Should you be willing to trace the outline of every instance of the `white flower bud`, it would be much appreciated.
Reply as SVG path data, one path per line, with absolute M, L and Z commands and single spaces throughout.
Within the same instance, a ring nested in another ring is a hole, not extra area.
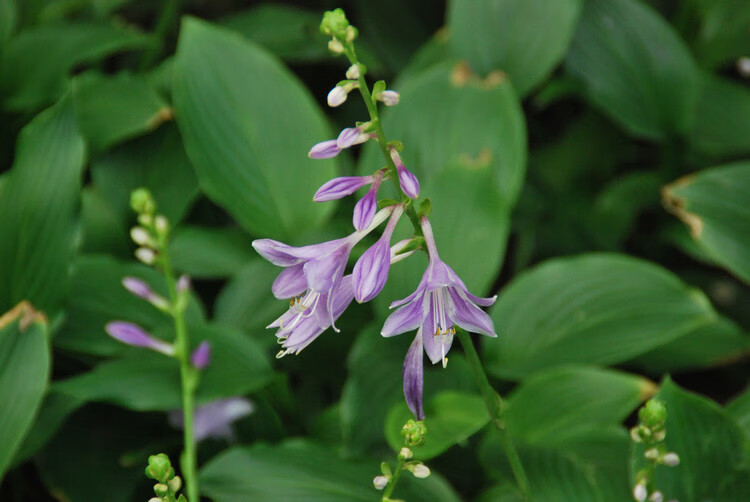
M 648 495 L 646 487 L 645 482 L 640 482 L 635 485 L 633 492 L 634 499 L 638 502 L 644 502 Z
M 653 439 L 656 441 L 662 441 L 665 439 L 666 435 L 666 429 L 662 429 L 657 431 L 653 432 Z
M 389 481 L 389 480 L 386 476 L 380 475 L 381 476 L 376 476 L 373 480 L 373 484 L 376 490 L 382 490 L 388 485 Z
M 398 104 L 400 100 L 400 95 L 398 92 L 390 90 L 386 90 L 379 94 L 378 99 L 383 102 L 387 106 L 394 106 Z
M 156 229 L 158 233 L 163 235 L 168 231 L 169 225 L 168 221 L 166 217 L 162 215 L 155 216 L 154 224 Z
M 168 485 L 170 490 L 175 493 L 179 491 L 182 486 L 182 482 L 180 477 L 179 476 L 175 476 L 175 477 L 167 482 Z
M 346 41 L 348 42 L 352 42 L 356 39 L 357 35 L 357 31 L 356 30 L 353 26 L 350 25 L 346 27 L 345 32 Z
M 665 465 L 669 467 L 673 467 L 679 465 L 680 461 L 679 457 L 676 453 L 672 452 L 668 452 L 661 457 L 660 462 Z
M 750 78 L 750 57 L 743 57 L 738 59 L 736 64 L 738 72 L 742 77 L 746 78 Z
M 642 441 L 638 425 L 630 429 L 630 436 L 632 440 L 633 441 L 637 443 L 643 442 Z
M 333 38 L 335 39 L 330 40 L 328 44 L 328 47 L 329 51 L 335 54 L 340 54 L 344 52 L 344 48 L 342 43 L 337 39 Z
M 352 80 L 356 80 L 360 77 L 360 73 L 359 64 L 355 63 L 349 67 L 346 73 L 346 78 Z
M 149 499 L 148 502 L 163 502 L 162 499 L 161 499 L 157 497 L 153 497 Z
M 644 452 L 644 457 L 649 460 L 654 460 L 658 458 L 659 458 L 659 451 L 655 448 L 650 448 Z
M 154 251 L 150 248 L 140 247 L 135 251 L 135 255 L 137 259 L 145 264 L 149 265 L 153 265 L 156 259 L 156 255 Z
M 651 494 L 652 495 L 648 498 L 649 502 L 663 502 L 664 498 L 662 493 L 660 491 L 656 491 Z
M 425 465 L 420 463 L 415 465 L 410 469 L 413 475 L 418 478 L 427 478 L 431 474 L 430 469 Z
M 345 102 L 348 96 L 348 92 L 344 87 L 340 86 L 336 86 L 328 93 L 327 98 L 327 102 L 330 107 L 335 107 L 339 106 Z
M 151 245 L 152 241 L 151 237 L 148 231 L 141 227 L 137 226 L 132 228 L 130 234 L 133 241 L 137 244 L 141 246 L 146 246 Z
M 413 453 L 409 448 L 405 447 L 401 449 L 398 456 L 404 459 L 408 459 L 412 458 L 413 454 Z

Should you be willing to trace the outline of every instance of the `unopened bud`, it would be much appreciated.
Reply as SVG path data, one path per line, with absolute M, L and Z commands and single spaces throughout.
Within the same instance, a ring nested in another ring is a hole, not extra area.
M 656 491 L 651 494 L 649 498 L 648 497 L 649 502 L 663 502 L 664 498 L 662 493 L 660 491 Z
M 337 39 L 333 38 L 335 39 L 330 40 L 328 44 L 328 47 L 329 51 L 335 54 L 340 54 L 344 52 L 344 47 L 342 43 Z
M 130 235 L 132 240 L 137 244 L 141 246 L 149 246 L 153 244 L 153 241 L 148 231 L 142 227 L 136 226 L 131 229 Z
M 404 447 L 400 450 L 399 454 L 399 458 L 400 457 L 403 459 L 408 459 L 412 458 L 413 454 L 412 450 L 406 447 Z
M 176 284 L 176 289 L 178 293 L 185 293 L 189 291 L 190 287 L 190 277 L 187 275 L 181 275 L 178 280 Z
M 750 57 L 743 57 L 738 59 L 736 64 L 738 72 L 742 77 L 746 78 L 750 78 Z
M 656 399 L 650 399 L 639 411 L 639 420 L 645 425 L 653 429 L 661 429 L 667 418 L 667 411 L 664 403 Z
M 156 260 L 156 255 L 154 251 L 149 248 L 141 247 L 136 250 L 135 253 L 136 258 L 143 263 L 149 265 L 153 265 Z
M 390 90 L 386 90 L 378 95 L 378 99 L 382 102 L 387 106 L 394 106 L 398 104 L 400 100 L 400 95 L 398 92 Z
M 673 467 L 679 465 L 680 461 L 679 456 L 673 452 L 669 452 L 665 454 L 660 458 L 660 463 L 661 463 L 669 467 Z
M 346 27 L 345 32 L 345 37 L 346 41 L 351 43 L 352 42 L 357 38 L 358 34 L 358 30 L 353 26 L 350 25 Z
M 175 477 L 167 482 L 167 484 L 172 493 L 176 493 L 180 490 L 182 486 L 182 482 L 180 477 L 179 476 L 175 476 Z
M 373 480 L 373 484 L 376 490 L 383 490 L 388 484 L 390 479 L 385 476 L 379 475 L 381 476 L 376 476 Z
M 148 502 L 162 502 L 164 501 L 160 498 L 156 497 L 153 497 L 149 499 Z
M 359 64 L 355 63 L 350 66 L 346 72 L 346 78 L 352 80 L 357 80 L 360 76 L 360 71 Z
M 653 439 L 658 442 L 664 440 L 666 436 L 666 430 L 664 429 L 659 429 L 661 430 L 654 431 L 653 434 Z
M 640 434 L 640 428 L 637 426 L 635 426 L 630 429 L 630 436 L 633 441 L 637 443 L 638 443 L 642 442 L 642 438 Z
M 337 107 L 344 103 L 347 100 L 348 94 L 347 90 L 341 86 L 336 86 L 328 93 L 327 98 L 327 102 L 330 107 Z
M 644 452 L 644 457 L 649 460 L 656 460 L 659 456 L 659 451 L 655 448 L 650 448 Z
M 644 482 L 640 482 L 636 484 L 633 490 L 633 495 L 634 499 L 638 502 L 644 502 L 648 495 L 645 483 Z
M 154 212 L 156 207 L 152 196 L 149 190 L 145 188 L 138 188 L 131 193 L 130 204 L 131 202 L 131 207 L 135 212 L 143 214 L 150 214 Z
M 407 467 L 412 473 L 415 477 L 420 478 L 427 478 L 431 473 L 430 469 L 425 465 L 421 463 L 417 463 Z
M 167 484 L 161 483 L 159 483 L 154 486 L 154 492 L 156 495 L 161 497 L 166 496 L 169 494 L 169 488 Z
M 148 456 L 148 465 L 145 471 L 147 477 L 163 483 L 174 477 L 174 472 L 169 459 L 166 454 L 161 453 L 161 454 Z
M 156 230 L 159 234 L 163 235 L 167 233 L 169 228 L 169 223 L 166 217 L 162 215 L 159 215 L 155 217 L 154 223 Z

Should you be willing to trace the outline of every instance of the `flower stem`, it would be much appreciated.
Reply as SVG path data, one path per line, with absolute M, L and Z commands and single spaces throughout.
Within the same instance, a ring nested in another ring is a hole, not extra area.
M 197 448 L 194 435 L 194 395 L 197 384 L 197 375 L 190 363 L 190 349 L 187 329 L 182 310 L 177 308 L 179 301 L 175 278 L 167 252 L 167 246 L 163 245 L 162 251 L 164 274 L 167 281 L 171 306 L 171 312 L 173 317 L 176 334 L 176 355 L 179 361 L 180 367 L 182 398 L 182 404 L 184 420 L 184 448 L 180 462 L 185 483 L 188 501 L 193 502 L 199 502 L 199 495 L 196 469 L 197 459 Z
M 463 348 L 475 377 L 477 385 L 481 393 L 490 416 L 491 421 L 497 430 L 501 445 L 508 460 L 518 486 L 525 500 L 532 501 L 528 480 L 519 456 L 505 428 L 502 418 L 502 400 L 498 393 L 491 386 L 480 359 L 469 334 L 461 328 L 456 327 L 456 333 Z
M 399 455 L 398 464 L 389 482 L 384 491 L 383 496 L 381 500 L 384 502 L 390 500 L 390 497 L 396 486 L 400 476 L 403 470 L 406 460 Z

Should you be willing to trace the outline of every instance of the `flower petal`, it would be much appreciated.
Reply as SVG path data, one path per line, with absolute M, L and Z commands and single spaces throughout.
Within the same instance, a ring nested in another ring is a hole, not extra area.
M 420 191 L 420 185 L 416 176 L 410 171 L 404 167 L 398 170 L 398 176 L 401 189 L 406 195 L 412 199 L 417 199 Z
M 355 265 L 353 271 L 354 295 L 358 302 L 361 303 L 369 301 L 376 297 L 382 290 L 386 282 L 388 276 L 390 265 L 390 253 L 389 240 L 381 238 L 362 255 Z
M 358 201 L 354 208 L 352 221 L 356 230 L 360 231 L 368 227 L 372 222 L 377 211 L 377 189 L 371 188 L 362 199 Z
M 493 323 L 489 315 L 482 310 L 476 305 L 461 295 L 461 292 L 455 288 L 448 288 L 449 294 L 454 306 L 451 316 L 454 323 L 469 332 L 478 333 L 493 337 L 498 336 L 495 332 Z
M 385 337 L 389 337 L 413 330 L 420 326 L 423 322 L 425 316 L 423 306 L 423 297 L 415 298 L 413 301 L 399 308 L 395 311 L 387 318 L 381 331 L 381 335 Z
M 419 330 L 406 355 L 402 372 L 404 394 L 407 404 L 417 420 L 424 420 L 423 403 L 423 358 L 422 335 Z
M 304 263 L 299 263 L 283 270 L 276 278 L 272 286 L 272 292 L 277 299 L 288 299 L 296 297 L 304 293 L 307 288 L 307 281 L 304 274 Z

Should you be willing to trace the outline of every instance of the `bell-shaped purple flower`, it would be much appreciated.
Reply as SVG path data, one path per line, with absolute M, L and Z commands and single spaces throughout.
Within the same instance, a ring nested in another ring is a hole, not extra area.
M 364 186 L 373 183 L 375 176 L 371 175 L 369 176 L 352 176 L 335 178 L 322 185 L 315 194 L 313 198 L 314 202 L 324 202 L 339 199 L 352 194 Z
M 384 177 L 383 171 L 378 171 L 374 176 L 375 178 L 372 183 L 370 188 L 364 197 L 356 203 L 353 213 L 353 224 L 356 230 L 362 230 L 370 226 L 377 211 L 377 193 Z
M 157 351 L 169 356 L 175 355 L 175 349 L 173 345 L 152 336 L 137 325 L 133 323 L 122 321 L 114 321 L 106 324 L 105 329 L 110 336 L 121 342 L 131 346 L 142 347 Z
M 399 204 L 394 208 L 389 221 L 380 239 L 363 254 L 353 268 L 354 297 L 360 304 L 371 300 L 381 292 L 387 280 L 391 259 L 390 241 L 399 219 L 403 213 L 403 205 Z
M 220 438 L 231 440 L 233 435 L 231 428 L 232 423 L 252 413 L 254 409 L 253 403 L 246 399 L 237 397 L 232 397 L 213 401 L 196 408 L 194 415 L 194 436 L 197 442 L 207 438 Z M 172 426 L 184 429 L 184 416 L 181 410 L 176 410 L 169 413 L 169 421 Z
M 491 319 L 479 306 L 491 306 L 497 297 L 481 298 L 470 294 L 465 285 L 450 267 L 440 260 L 429 221 L 423 215 L 421 225 L 430 260 L 427 268 L 415 292 L 403 299 L 391 304 L 391 308 L 399 308 L 387 318 L 381 331 L 382 335 L 388 337 L 416 329 L 421 336 L 422 344 L 426 353 L 433 364 L 442 361 L 444 366 L 447 362 L 446 355 L 451 346 L 456 325 L 468 331 L 482 334 L 493 337 L 497 336 Z M 410 384 L 410 389 L 417 389 L 416 384 Z M 413 375 L 409 372 L 410 378 L 415 379 Z M 412 366 L 416 368 L 415 362 Z
M 308 246 L 294 247 L 269 239 L 254 240 L 252 244 L 259 254 L 274 264 L 285 268 L 275 281 L 272 288 L 274 295 L 281 300 L 293 298 L 289 313 L 294 313 L 293 318 L 285 321 L 284 329 L 291 330 L 304 319 L 313 315 L 321 305 L 329 317 L 329 325 L 336 329 L 333 311 L 334 292 L 341 281 L 351 250 L 359 241 L 387 218 L 393 209 L 387 208 L 379 212 L 367 228 L 355 232 L 344 238 Z
M 310 307 L 300 315 L 299 308 L 295 308 L 298 300 L 293 303 L 289 310 L 268 326 L 268 328 L 278 328 L 276 335 L 278 343 L 283 347 L 277 355 L 277 359 L 289 354 L 298 354 L 328 328 L 332 326 L 334 321 L 339 318 L 354 299 L 351 274 L 341 278 L 336 285 L 335 289 L 328 293 L 322 293 L 317 301 L 320 306 L 316 308 Z
M 329 140 L 318 143 L 312 147 L 307 156 L 314 159 L 325 159 L 337 156 L 341 152 L 341 148 L 338 147 L 336 140 Z
M 405 195 L 406 195 L 412 199 L 417 199 L 420 191 L 420 185 L 416 176 L 404 166 L 403 162 L 395 148 L 391 147 L 390 152 L 391 157 L 396 167 L 400 186 Z
M 193 352 L 190 359 L 192 366 L 198 369 L 204 369 L 210 364 L 211 358 L 211 344 L 207 341 L 202 341 L 198 346 Z

